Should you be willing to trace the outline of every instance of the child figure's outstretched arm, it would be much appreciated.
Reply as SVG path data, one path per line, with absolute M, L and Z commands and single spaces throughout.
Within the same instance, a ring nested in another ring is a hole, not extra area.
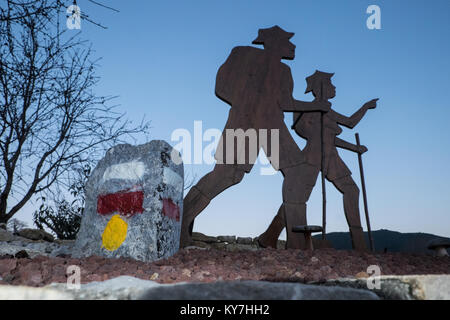
M 333 110 L 330 111 L 329 115 L 338 123 L 351 129 L 355 127 L 360 121 L 363 117 L 367 111 L 369 109 L 373 109 L 376 107 L 376 103 L 378 99 L 378 98 L 374 99 L 373 99 L 366 103 L 357 111 L 350 117 L 345 116 Z
M 316 100 L 309 102 L 302 101 L 294 99 L 293 100 L 293 104 L 284 109 L 283 111 L 301 112 L 316 112 L 320 111 L 325 112 L 329 111 L 330 109 L 331 104 L 330 103 L 326 101 Z
M 335 146 L 338 147 L 351 151 L 362 154 L 368 150 L 367 147 L 366 147 L 362 145 L 358 147 L 357 145 L 350 143 L 337 137 L 335 137 Z

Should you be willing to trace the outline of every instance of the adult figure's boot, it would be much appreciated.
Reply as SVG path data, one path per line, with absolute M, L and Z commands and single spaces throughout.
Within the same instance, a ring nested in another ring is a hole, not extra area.
M 281 205 L 276 216 L 273 219 L 267 230 L 258 237 L 258 242 L 260 246 L 266 248 L 270 247 L 277 249 L 277 242 L 280 234 L 285 227 L 284 211 L 284 207 L 285 206 Z
M 184 199 L 183 204 L 183 213 L 181 230 L 180 241 L 180 247 L 182 248 L 190 245 L 192 241 L 192 230 L 190 227 L 193 223 L 196 216 L 209 204 L 210 200 L 205 196 L 194 186 L 190 190 Z
M 361 226 L 352 226 L 354 227 L 350 227 L 350 233 L 352 244 L 353 249 L 362 252 L 368 252 L 367 248 L 364 235 L 363 230 Z

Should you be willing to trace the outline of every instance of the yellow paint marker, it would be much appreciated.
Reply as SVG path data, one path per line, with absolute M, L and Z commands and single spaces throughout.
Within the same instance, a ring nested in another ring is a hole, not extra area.
M 114 251 L 118 249 L 125 240 L 127 235 L 127 229 L 128 225 L 126 221 L 125 221 L 116 213 L 110 220 L 106 226 L 102 236 L 102 247 L 109 251 Z

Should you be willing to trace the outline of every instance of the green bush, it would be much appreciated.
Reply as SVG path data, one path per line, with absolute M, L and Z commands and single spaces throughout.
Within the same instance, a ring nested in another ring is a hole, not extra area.
M 41 197 L 41 204 L 39 210 L 35 211 L 33 215 L 33 223 L 40 229 L 44 229 L 44 226 L 51 230 L 56 235 L 58 239 L 75 239 L 80 227 L 82 217 L 84 212 L 85 198 L 84 187 L 91 170 L 90 166 L 87 165 L 79 170 L 80 175 L 79 179 L 69 187 L 69 191 L 74 200 L 70 202 L 57 196 L 52 197 L 53 206 L 52 207 L 46 197 Z

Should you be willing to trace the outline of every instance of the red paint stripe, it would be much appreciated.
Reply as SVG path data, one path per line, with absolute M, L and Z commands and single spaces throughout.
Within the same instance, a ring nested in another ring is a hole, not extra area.
M 180 210 L 178 206 L 172 200 L 172 199 L 167 198 L 169 199 L 163 199 L 163 210 L 162 212 L 163 214 L 171 219 L 175 219 L 177 222 L 180 221 Z
M 99 195 L 97 201 L 97 212 L 101 215 L 105 215 L 113 213 L 118 213 L 122 215 L 131 216 L 135 215 L 137 213 L 141 213 L 144 211 L 143 207 L 143 203 L 144 195 L 143 191 L 134 191 L 132 192 L 122 191 L 116 193 L 103 195 Z

